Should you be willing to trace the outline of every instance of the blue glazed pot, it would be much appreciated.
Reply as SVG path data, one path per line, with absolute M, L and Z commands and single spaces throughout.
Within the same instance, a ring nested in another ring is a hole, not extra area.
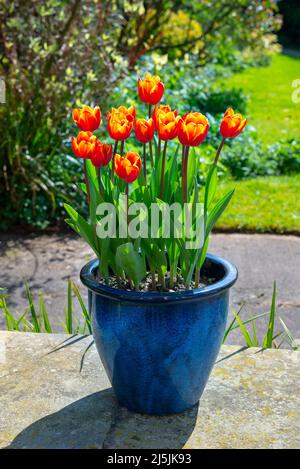
M 98 283 L 94 275 L 98 266 L 98 260 L 91 261 L 81 270 L 81 281 L 89 290 L 89 310 L 91 315 L 93 332 L 96 346 L 120 405 L 125 406 L 128 410 L 149 414 L 163 415 L 182 412 L 197 403 L 204 389 L 220 348 L 225 329 L 228 311 L 229 289 L 237 280 L 237 269 L 225 259 L 208 254 L 202 270 L 206 275 L 218 279 L 215 283 L 203 288 L 178 292 L 135 292 L 112 288 Z

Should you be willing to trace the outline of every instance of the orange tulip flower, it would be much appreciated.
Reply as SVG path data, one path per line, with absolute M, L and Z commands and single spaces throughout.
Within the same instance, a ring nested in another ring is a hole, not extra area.
M 115 171 L 120 178 L 125 180 L 128 183 L 135 181 L 138 176 L 140 172 L 141 166 L 141 160 L 139 154 L 136 152 L 127 152 L 125 156 L 123 157 L 118 154 L 115 155 L 114 159 L 114 163 Z
M 176 115 L 178 113 L 176 112 L 169 112 L 165 113 L 161 111 L 158 115 L 157 126 L 158 134 L 160 139 L 165 141 L 170 140 L 171 140 L 177 137 L 178 133 L 178 124 L 181 117 Z
M 88 159 L 93 157 L 96 151 L 97 142 L 97 138 L 89 131 L 80 131 L 76 138 L 72 137 L 72 149 L 74 153 L 77 157 L 82 158 Z
M 234 112 L 232 108 L 228 108 L 225 113 L 220 126 L 220 132 L 224 139 L 225 138 L 233 138 L 239 135 L 240 133 L 244 128 L 247 122 L 247 118 L 243 119 L 242 115 L 240 114 L 234 114 Z
M 178 137 L 181 144 L 189 146 L 198 146 L 203 142 L 206 137 L 209 127 L 209 123 L 207 118 L 202 114 L 198 112 L 192 112 L 187 114 L 178 122 Z
M 109 144 L 101 143 L 98 139 L 97 141 L 96 150 L 94 154 L 91 158 L 91 160 L 94 166 L 98 168 L 103 167 L 107 165 L 111 159 L 112 155 L 112 145 L 107 145 Z
M 118 140 L 123 140 L 127 139 L 130 135 L 133 128 L 135 118 L 136 114 L 136 111 L 134 106 L 127 108 L 123 106 L 118 107 L 120 108 L 112 108 L 111 112 L 107 112 L 108 126 L 108 130 L 109 134 L 113 139 Z
M 154 120 L 151 118 L 147 120 L 145 119 L 137 119 L 135 122 L 135 134 L 138 141 L 145 144 L 149 142 L 153 138 L 155 130 Z
M 146 104 L 155 105 L 160 101 L 163 95 L 164 91 L 164 86 L 161 80 L 158 76 L 152 76 L 148 74 L 144 79 L 145 80 L 138 79 L 138 92 L 140 100 Z
M 172 111 L 170 106 L 168 105 L 160 105 L 155 107 L 153 113 L 152 117 L 154 121 L 155 126 L 157 129 L 157 123 L 159 114 L 161 113 L 165 113 L 172 112 L 177 116 L 178 113 L 177 110 Z
M 73 109 L 72 114 L 73 119 L 77 126 L 83 131 L 92 131 L 96 130 L 99 126 L 101 122 L 101 114 L 99 106 L 95 107 L 94 109 L 88 106 L 85 106 L 81 109 Z

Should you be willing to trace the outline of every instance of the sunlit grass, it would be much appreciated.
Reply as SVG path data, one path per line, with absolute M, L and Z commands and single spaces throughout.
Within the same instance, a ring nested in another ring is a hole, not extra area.
M 290 232 L 296 232 L 300 233 L 300 175 L 293 176 L 261 177 L 255 179 L 239 181 L 228 180 L 221 183 L 218 191 L 223 194 L 230 189 L 235 187 L 235 193 L 228 207 L 221 217 L 217 224 L 217 228 L 225 230 L 235 230 L 263 232 L 274 232 L 279 233 Z
M 268 143 L 272 143 L 281 138 L 300 138 L 300 104 L 293 103 L 291 97 L 294 90 L 292 86 L 293 81 L 300 78 L 300 59 L 280 54 L 273 57 L 271 65 L 268 67 L 250 68 L 240 73 L 235 74 L 223 83 L 227 87 L 234 87 L 241 88 L 249 98 L 247 108 L 247 114 L 249 121 L 258 131 L 259 140 Z

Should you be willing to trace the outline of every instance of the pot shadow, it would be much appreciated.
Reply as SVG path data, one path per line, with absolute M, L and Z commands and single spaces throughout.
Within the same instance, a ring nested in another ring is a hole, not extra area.
M 41 418 L 22 430 L 6 449 L 28 448 L 33 449 L 71 449 L 75 448 L 90 449 L 114 448 L 114 443 L 119 448 L 170 448 L 175 449 L 183 447 L 195 427 L 198 410 L 198 405 L 181 414 L 164 416 L 149 416 L 130 412 L 118 405 L 111 387 L 110 388 L 105 390 L 91 394 L 78 400 L 56 412 Z M 117 443 L 113 442 L 116 438 Z

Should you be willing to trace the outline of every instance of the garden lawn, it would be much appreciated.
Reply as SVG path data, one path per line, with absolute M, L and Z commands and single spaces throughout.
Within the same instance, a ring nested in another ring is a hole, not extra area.
M 220 183 L 217 196 L 223 194 L 230 189 L 235 188 L 235 192 L 230 203 L 217 224 L 216 228 L 220 230 L 237 231 L 237 230 L 246 231 L 289 233 L 300 233 L 300 175 L 293 176 L 263 177 L 254 179 L 239 181 L 227 180 Z
M 279 54 L 273 57 L 271 65 L 267 67 L 254 68 L 250 68 L 240 73 L 235 74 L 223 83 L 227 87 L 234 87 L 241 88 L 248 97 L 247 114 L 249 125 L 251 124 L 257 129 L 259 140 L 266 143 L 273 143 L 281 138 L 300 138 L 300 104 L 293 103 L 291 97 L 294 90 L 292 86 L 293 81 L 300 78 L 300 59 L 280 54 Z

